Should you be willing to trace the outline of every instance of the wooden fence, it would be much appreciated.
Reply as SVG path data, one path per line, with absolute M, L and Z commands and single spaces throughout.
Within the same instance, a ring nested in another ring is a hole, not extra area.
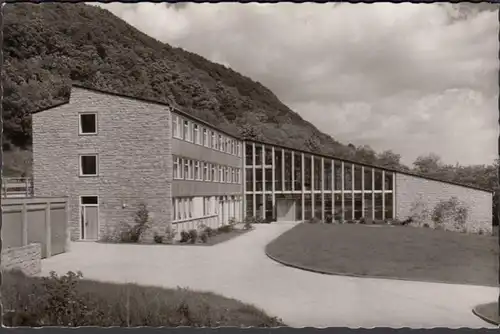
M 33 180 L 30 178 L 3 178 L 2 183 L 1 196 L 5 198 L 12 198 L 33 197 Z
M 42 259 L 48 257 L 68 251 L 69 243 L 68 219 L 67 210 L 67 198 L 63 197 L 53 198 L 39 198 L 32 197 L 28 198 L 7 198 L 2 200 L 2 214 L 3 222 L 1 231 L 4 249 L 9 248 L 23 247 L 33 243 L 37 243 L 41 244 Z

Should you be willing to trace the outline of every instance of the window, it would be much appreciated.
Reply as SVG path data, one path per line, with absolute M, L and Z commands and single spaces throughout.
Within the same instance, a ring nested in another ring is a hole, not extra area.
M 178 138 L 179 136 L 178 121 L 179 123 L 178 116 L 174 115 L 173 115 L 172 120 L 173 137 Z
M 212 182 L 217 182 L 217 176 L 216 165 L 212 164 L 211 170 L 212 172 L 212 178 L 211 176 Z
M 213 144 L 214 146 L 212 147 L 216 150 L 219 150 L 219 139 L 218 141 L 217 136 L 218 135 L 214 134 L 213 139 L 214 140 Z
M 98 172 L 98 161 L 97 154 L 92 154 L 94 155 L 81 155 L 80 158 L 80 175 L 83 176 L 97 176 Z
M 231 169 L 232 169 L 231 167 L 227 167 L 225 171 L 226 173 L 226 181 L 227 183 L 231 183 L 232 182 L 231 179 Z
M 231 145 L 231 141 L 228 137 L 226 140 L 226 153 L 232 154 Z
M 237 183 L 236 180 L 236 170 L 234 169 L 232 169 L 232 183 Z
M 190 179 L 190 160 L 186 159 L 184 159 L 184 179 Z
M 81 196 L 80 200 L 82 205 L 97 205 L 98 203 L 98 197 L 96 196 Z
M 203 128 L 203 141 L 202 145 L 206 147 L 209 147 L 209 143 L 208 130 L 205 128 Z
M 184 140 L 189 141 L 191 141 L 191 133 L 189 127 L 190 129 L 190 122 L 187 120 L 185 120 L 184 123 Z
M 190 179 L 193 180 L 195 179 L 195 162 L 194 160 L 190 160 Z
M 223 140 L 222 135 L 219 134 L 218 137 L 218 146 L 219 150 L 221 150 L 222 152 L 223 148 Z
M 203 181 L 208 181 L 208 174 L 209 176 L 208 169 L 208 163 L 204 162 L 203 162 Z
M 241 182 L 241 170 L 239 169 L 238 168 L 236 172 L 237 174 L 237 183 L 240 184 Z
M 188 200 L 188 214 L 189 218 L 192 218 L 193 214 L 193 200 L 194 199 L 190 198 Z
M 215 149 L 216 149 L 217 144 L 216 140 L 216 136 L 214 131 L 211 131 L 211 139 L 209 147 Z
M 239 158 L 241 155 L 240 149 L 240 145 L 239 141 L 236 145 L 236 153 Z
M 224 166 L 220 167 L 220 178 L 219 176 L 220 182 L 225 182 L 226 180 L 225 175 L 226 177 L 226 168 L 227 167 Z
M 174 179 L 180 179 L 181 174 L 180 172 L 181 168 L 180 163 L 180 158 L 176 157 L 174 157 L 173 171 L 173 175 Z
M 199 126 L 196 124 L 194 124 L 193 127 L 194 140 L 195 144 L 200 144 L 200 135 Z
M 202 175 L 200 166 L 200 162 L 198 161 L 196 161 L 195 168 L 196 179 L 198 180 L 202 180 Z
M 236 144 L 234 140 L 232 140 L 231 143 L 231 154 L 236 155 Z
M 97 114 L 93 113 L 83 113 L 81 114 L 80 115 L 80 134 L 96 134 L 97 132 Z
M 177 218 L 177 214 L 176 199 L 174 198 L 172 198 L 172 205 L 173 215 L 172 215 L 174 222 Z

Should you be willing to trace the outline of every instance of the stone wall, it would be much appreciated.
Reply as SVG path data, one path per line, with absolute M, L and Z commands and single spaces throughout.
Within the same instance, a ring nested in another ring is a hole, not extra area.
M 68 196 L 68 212 L 72 241 L 81 239 L 80 196 L 98 196 L 99 212 L 99 239 L 124 223 L 133 224 L 134 215 L 142 202 L 146 204 L 152 219 L 152 229 L 148 229 L 144 240 L 153 242 L 153 231 L 162 234 L 171 222 L 171 198 L 172 170 L 170 110 L 167 106 L 85 89 L 73 87 L 69 103 L 61 106 L 33 114 L 32 120 L 33 136 L 33 168 L 35 196 L 51 196 L 63 194 Z M 79 154 L 98 154 L 98 176 L 80 177 L 79 172 Z M 79 135 L 79 116 L 81 112 L 97 113 L 97 135 Z
M 467 208 L 467 218 L 465 224 L 466 232 L 492 234 L 492 193 L 462 186 L 422 178 L 398 173 L 396 176 L 396 218 L 400 220 L 404 220 L 411 217 L 420 225 L 427 224 L 431 227 L 435 227 L 432 218 L 432 213 L 437 204 L 441 201 L 447 201 L 455 197 L 463 206 Z
M 2 250 L 1 257 L 1 269 L 4 270 L 20 269 L 22 271 L 27 275 L 35 275 L 41 273 L 41 244 L 37 243 L 33 243 L 25 246 L 9 248 Z

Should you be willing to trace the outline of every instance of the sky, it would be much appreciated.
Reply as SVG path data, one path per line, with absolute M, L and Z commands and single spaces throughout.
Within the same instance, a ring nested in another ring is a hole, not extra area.
M 488 4 L 380 4 L 317 3 L 244 4 L 234 3 L 173 5 L 146 3 L 127 4 L 114 3 L 100 5 L 147 34 L 159 40 L 201 55 L 210 60 L 226 65 L 271 89 L 283 102 L 322 131 L 344 144 L 369 145 L 378 152 L 389 149 L 402 155 L 402 162 L 410 166 L 416 157 L 430 153 L 437 153 L 445 164 L 489 164 L 497 157 L 498 117 L 498 13 Z

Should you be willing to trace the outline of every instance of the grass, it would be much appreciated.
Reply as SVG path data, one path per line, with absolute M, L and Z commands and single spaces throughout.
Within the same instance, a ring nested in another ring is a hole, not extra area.
M 500 323 L 499 311 L 498 306 L 498 302 L 492 302 L 492 303 L 477 305 L 472 312 L 484 320 L 495 325 L 499 325 Z
M 251 229 L 247 230 L 236 228 L 235 228 L 229 232 L 218 232 L 214 235 L 208 238 L 207 242 L 205 243 L 196 243 L 192 245 L 211 246 L 216 245 L 242 235 L 250 231 L 251 231 Z M 188 243 L 183 243 L 179 245 L 191 245 Z
M 170 327 L 185 326 L 203 327 L 232 326 L 243 326 L 272 327 L 283 325 L 280 320 L 267 315 L 262 311 L 250 305 L 211 293 L 193 291 L 185 289 L 167 289 L 129 284 L 116 284 L 93 281 L 80 278 L 73 273 L 61 277 L 55 276 L 50 278 L 28 277 L 19 272 L 5 272 L 1 288 L 4 311 L 4 324 L 10 326 L 98 326 L 103 327 L 116 326 L 125 327 L 148 326 L 166 326 Z
M 299 224 L 276 239 L 267 246 L 266 251 L 269 256 L 280 262 L 305 269 L 327 273 L 375 277 L 395 278 L 419 281 L 426 281 L 494 286 L 498 285 L 498 242 L 496 237 L 466 234 L 421 228 L 397 226 L 337 225 L 327 224 Z

